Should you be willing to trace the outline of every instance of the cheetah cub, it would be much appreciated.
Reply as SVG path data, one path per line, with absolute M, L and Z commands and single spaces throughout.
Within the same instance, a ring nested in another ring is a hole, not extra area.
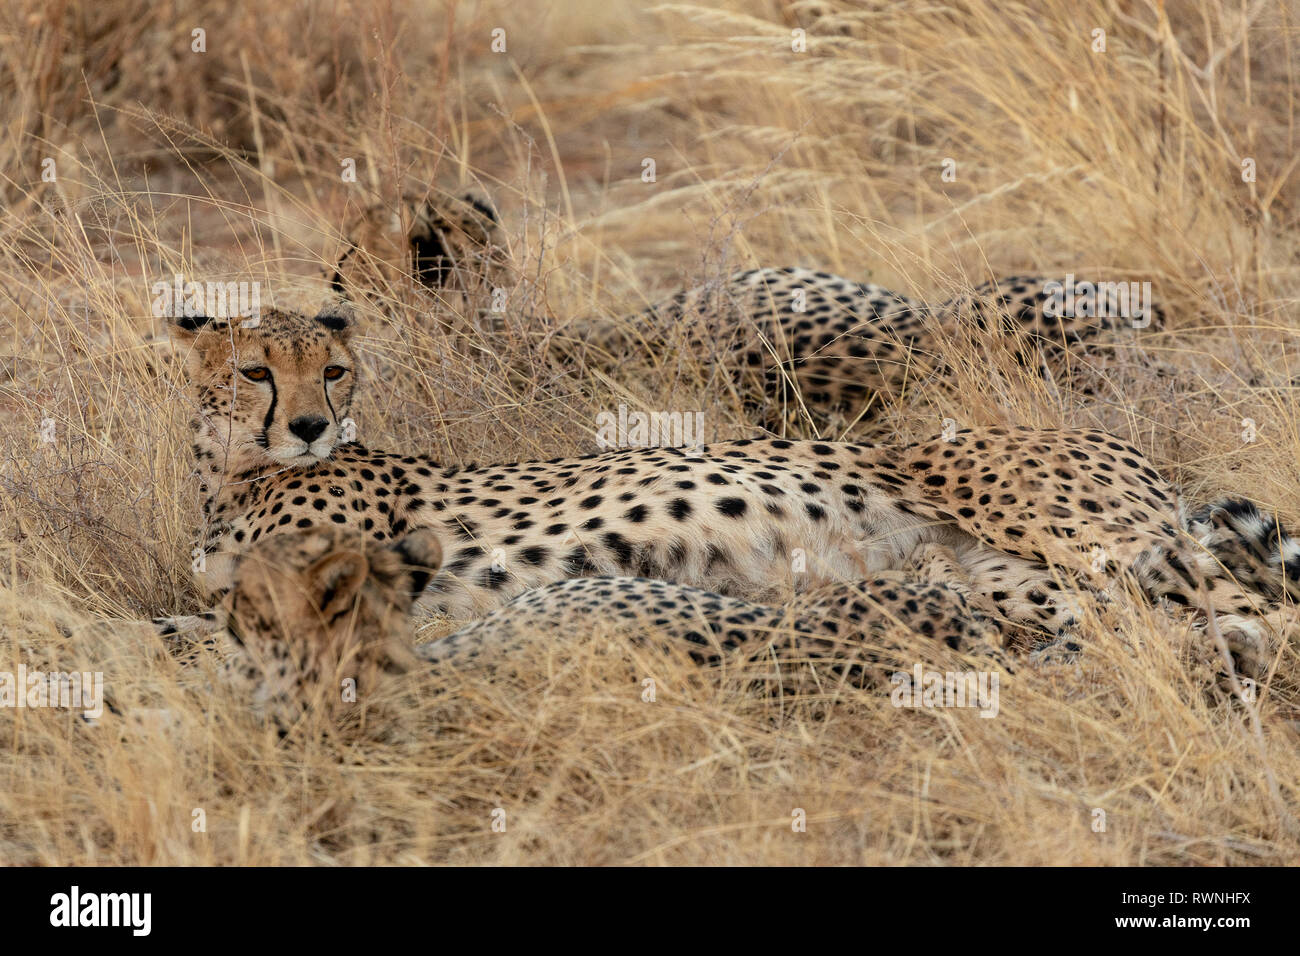
M 1068 293 L 1061 279 L 1040 275 L 998 276 L 948 300 L 932 304 L 827 272 L 797 267 L 770 267 L 737 272 L 720 281 L 676 293 L 637 313 L 614 320 L 579 320 L 554 341 L 559 349 L 613 364 L 623 355 L 658 346 L 670 332 L 684 331 L 686 343 L 696 355 L 706 355 L 726 368 L 746 404 L 763 424 L 775 429 L 792 414 L 870 422 L 915 383 L 945 375 L 953 350 L 1004 346 L 1016 362 L 1055 377 L 1071 371 L 1085 345 L 1123 343 L 1134 329 L 1157 331 L 1165 326 L 1163 308 L 1132 294 L 1131 284 L 1072 283 Z M 366 208 L 347 226 L 348 245 L 333 274 L 332 288 L 341 295 L 381 291 L 406 276 L 435 292 L 481 288 L 501 277 L 504 244 L 495 210 L 485 196 L 405 195 L 395 211 L 377 203 Z M 1092 298 L 1075 304 L 1074 291 L 1090 289 Z
M 342 699 L 340 690 L 349 679 L 355 688 L 368 689 L 383 675 L 403 672 L 416 662 L 410 647 L 408 619 L 412 607 L 441 563 L 441 550 L 433 533 L 419 529 L 384 547 L 359 535 L 324 528 L 268 539 L 242 556 L 235 568 L 233 585 L 222 604 L 225 675 L 257 714 L 274 718 L 282 727 L 305 708 L 330 710 Z
M 384 676 L 422 668 L 473 666 L 489 674 L 509 668 L 511 652 L 538 640 L 563 640 L 587 628 L 610 625 L 629 634 L 634 646 L 681 652 L 702 667 L 779 660 L 784 689 L 802 687 L 804 663 L 859 687 L 880 684 L 887 673 L 910 669 L 917 659 L 948 651 L 1001 660 L 1001 634 L 967 597 L 956 562 L 940 548 L 919 548 L 907 572 L 886 572 L 868 581 L 823 588 L 789 608 L 760 605 L 669 582 L 627 577 L 573 579 L 526 592 L 504 607 L 442 639 L 411 650 L 407 617 L 413 600 L 440 563 L 439 546 L 430 531 L 415 531 L 387 547 L 351 529 L 316 528 L 264 538 L 236 560 L 233 587 L 222 603 L 224 626 L 217 629 L 226 678 L 257 713 L 287 728 L 307 710 L 333 711 L 345 686 L 368 694 Z

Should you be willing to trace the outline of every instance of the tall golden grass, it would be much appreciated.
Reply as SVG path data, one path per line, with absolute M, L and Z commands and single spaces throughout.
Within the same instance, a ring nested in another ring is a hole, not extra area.
M 1076 665 L 1020 669 L 1003 684 L 1000 713 L 895 710 L 882 695 L 841 692 L 774 700 L 670 664 L 654 663 L 658 700 L 645 702 L 612 635 L 544 635 L 516 677 L 496 683 L 468 668 L 399 690 L 376 727 L 280 741 L 228 698 L 157 653 L 143 618 L 197 608 L 188 562 L 200 510 L 185 436 L 190 403 L 151 307 L 150 284 L 172 277 L 257 280 L 275 304 L 318 305 L 349 216 L 423 182 L 487 191 L 501 210 L 513 266 L 501 328 L 485 329 L 473 303 L 399 283 L 363 307 L 366 392 L 357 416 L 363 441 L 458 462 L 544 458 L 592 450 L 595 414 L 618 406 L 702 410 L 712 439 L 755 433 L 713 359 L 669 345 L 611 372 L 551 347 L 575 319 L 622 316 L 662 293 L 756 265 L 810 265 L 938 301 L 993 275 L 1020 271 L 1151 281 L 1171 320 L 1078 363 L 1094 394 L 1054 389 L 1002 362 L 958 361 L 952 386 L 919 388 L 870 435 L 884 441 L 934 434 L 940 424 L 1099 424 L 1137 442 L 1193 500 L 1244 493 L 1296 521 L 1300 437 L 1293 394 L 1298 269 L 1295 3 L 1142 2 L 781 3 L 740 0 L 718 4 L 294 2 L 235 13 L 210 0 L 74 2 L 10 0 L 0 12 L 0 665 L 102 671 L 124 718 L 90 726 L 63 711 L 0 710 L 0 862 L 171 864 L 457 863 L 1274 864 L 1300 862 L 1297 652 L 1286 647 L 1252 707 L 1214 695 L 1201 635 L 1159 612 L 1116 607 L 1087 629 L 1087 651 Z

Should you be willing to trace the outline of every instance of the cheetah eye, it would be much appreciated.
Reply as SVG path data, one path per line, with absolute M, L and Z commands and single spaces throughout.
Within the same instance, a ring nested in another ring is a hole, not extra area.
M 340 379 L 349 371 L 343 367 L 335 365 L 325 366 L 324 373 L 325 380 L 334 381 Z
M 257 367 L 252 367 L 239 370 L 243 376 L 251 381 L 260 382 L 267 380 L 270 376 L 270 370 L 266 367 L 259 366 Z

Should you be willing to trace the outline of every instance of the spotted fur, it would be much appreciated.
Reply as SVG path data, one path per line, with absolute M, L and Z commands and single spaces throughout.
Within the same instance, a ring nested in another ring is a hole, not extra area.
M 832 413 L 854 420 L 872 420 L 883 407 L 899 400 L 910 383 L 933 380 L 948 368 L 947 355 L 969 344 L 1001 343 L 1023 365 L 1060 373 L 1078 347 L 1096 339 L 1120 336 L 1133 320 L 1117 318 L 1121 306 L 1112 293 L 1102 316 L 1058 315 L 1047 277 L 1018 275 L 993 280 L 933 308 L 884 288 L 809 269 L 789 267 L 756 269 L 734 274 L 725 281 L 676 294 L 636 315 L 614 322 L 579 323 L 575 333 L 598 358 L 615 359 L 633 351 L 656 347 L 670 329 L 680 330 L 692 350 L 730 371 L 746 404 L 770 427 L 792 414 L 813 416 L 819 423 Z M 1163 310 L 1154 305 L 1149 316 L 1136 317 L 1142 328 L 1157 329 L 1163 325 Z
M 668 581 L 633 577 L 576 578 L 527 591 L 486 617 L 417 650 L 422 658 L 436 663 L 494 661 L 543 635 L 552 637 L 595 626 L 630 628 L 639 645 L 651 640 L 684 650 L 694 663 L 709 666 L 774 657 L 783 661 L 824 661 L 832 674 L 851 677 L 857 684 L 911 664 L 880 650 L 880 644 L 901 633 L 915 634 L 961 653 L 999 657 L 1004 643 L 1001 632 L 971 597 L 967 576 L 947 550 L 928 544 L 913 554 L 907 570 L 883 572 L 865 581 L 830 585 L 803 594 L 790 606 L 764 605 Z
M 802 267 L 746 269 L 720 281 L 674 294 L 636 314 L 614 321 L 580 321 L 569 329 L 585 355 L 612 365 L 628 353 L 658 349 L 670 331 L 683 337 L 690 350 L 729 372 L 746 405 L 763 425 L 777 429 L 787 418 L 808 416 L 821 425 L 832 415 L 851 422 L 873 420 L 883 407 L 898 401 L 910 385 L 944 377 L 952 351 L 1003 346 L 1022 365 L 1054 375 L 1067 371 L 1072 355 L 1091 342 L 1117 340 L 1134 327 L 1156 331 L 1164 326 L 1164 310 L 1153 304 L 1148 315 L 1120 316 L 1127 306 L 1112 289 L 1098 299 L 1097 314 L 1058 314 L 1059 302 L 1048 292 L 1051 276 L 1016 275 L 992 279 L 935 306 L 876 285 Z M 389 283 L 405 272 L 433 290 L 455 285 L 456 275 L 481 274 L 485 264 L 500 264 L 501 243 L 495 213 L 485 198 L 471 195 L 437 201 L 406 196 L 397 215 L 372 205 L 351 225 L 348 256 L 358 253 L 378 267 L 377 277 Z M 561 335 L 553 341 L 567 354 L 575 344 Z M 342 295 L 347 290 L 337 269 L 333 288 Z
M 694 449 L 625 449 L 576 458 L 459 468 L 339 441 L 356 367 L 348 315 L 330 310 L 315 317 L 270 313 L 253 329 L 182 319 L 176 333 L 189 347 L 199 407 L 193 430 L 205 488 L 207 589 L 218 596 L 230 585 L 230 559 L 268 535 L 292 529 L 344 526 L 383 543 L 419 528 L 432 530 L 445 550 L 446 562 L 428 590 L 432 610 L 461 619 L 488 613 L 526 590 L 579 576 L 636 576 L 657 578 L 769 603 L 819 585 L 862 580 L 899 567 L 916 548 L 929 542 L 952 548 L 1004 620 L 1055 633 L 1074 624 L 1078 596 L 1133 580 L 1153 599 L 1228 615 L 1246 631 L 1272 599 L 1233 581 L 1209 549 L 1224 549 L 1223 542 L 1192 528 L 1175 491 L 1132 445 L 1094 429 L 969 429 L 943 439 L 903 446 L 770 439 L 721 442 Z
M 918 550 L 906 571 L 886 572 L 868 581 L 825 587 L 787 608 L 753 603 L 670 582 L 628 577 L 572 579 L 526 592 L 482 620 L 471 623 L 443 639 L 411 649 L 407 616 L 415 596 L 438 567 L 440 551 L 430 531 L 415 531 L 387 547 L 354 530 L 320 528 L 265 537 L 236 560 L 233 587 L 224 600 L 215 639 L 223 658 L 224 677 L 256 714 L 288 729 L 308 711 L 337 712 L 343 687 L 369 695 L 384 676 L 420 668 L 476 667 L 490 675 L 510 668 L 512 653 L 537 640 L 565 641 L 601 625 L 627 634 L 631 647 L 680 652 L 701 667 L 780 661 L 781 686 L 793 692 L 806 680 L 845 680 L 858 687 L 879 683 L 886 674 L 951 651 L 1001 662 L 1002 637 L 990 620 L 966 600 L 960 568 L 950 554 L 931 545 Z

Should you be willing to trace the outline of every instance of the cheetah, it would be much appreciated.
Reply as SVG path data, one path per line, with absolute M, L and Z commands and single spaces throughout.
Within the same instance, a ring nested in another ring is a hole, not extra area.
M 386 291 L 393 283 L 409 278 L 434 291 L 457 290 L 464 293 L 478 292 L 501 268 L 504 243 L 496 210 L 487 199 L 473 192 L 457 195 L 437 191 L 423 196 L 405 195 L 395 209 L 380 203 L 369 205 L 352 218 L 343 230 L 348 242 L 335 267 L 329 285 L 335 294 L 352 298 Z
M 871 580 L 825 588 L 788 608 L 761 605 L 670 582 L 630 577 L 572 579 L 525 592 L 490 615 L 438 640 L 411 648 L 407 620 L 413 601 L 442 560 L 435 535 L 423 529 L 384 545 L 355 530 L 321 527 L 265 537 L 236 559 L 232 587 L 214 618 L 214 643 L 222 659 L 222 678 L 257 717 L 288 730 L 308 711 L 337 714 L 338 690 L 348 679 L 359 693 L 369 693 L 387 676 L 428 669 L 476 667 L 491 675 L 510 668 L 510 656 L 537 635 L 575 635 L 574 625 L 603 623 L 627 632 L 634 646 L 681 653 L 702 668 L 777 660 L 781 665 L 778 686 L 789 693 L 808 685 L 800 664 L 811 663 L 861 689 L 882 684 L 887 673 L 911 669 L 917 653 L 966 655 L 1005 668 L 1001 633 L 967 598 L 956 561 L 942 549 L 927 546 L 914 554 L 907 571 L 885 572 Z
M 216 656 L 217 676 L 259 720 L 268 721 L 286 732 L 307 712 L 338 714 L 343 698 L 339 692 L 347 679 L 354 689 L 372 689 L 383 676 L 404 673 L 420 663 L 411 646 L 409 622 L 412 607 L 441 563 L 442 553 L 435 534 L 422 528 L 383 544 L 354 531 L 325 527 L 270 536 L 237 557 L 230 586 L 217 607 L 190 621 L 186 630 L 169 632 L 172 653 L 187 667 L 198 664 L 204 646 Z
M 875 644 L 895 633 L 910 632 L 960 653 L 992 659 L 1005 666 L 1005 639 L 950 550 L 924 544 L 909 559 L 904 570 L 882 572 L 866 581 L 829 585 L 803 594 L 787 607 L 764 605 L 668 581 L 634 577 L 577 577 L 524 592 L 499 609 L 444 638 L 417 648 L 419 658 L 433 663 L 495 661 L 541 634 L 567 634 L 577 622 L 652 626 L 652 634 L 682 648 L 696 665 L 717 666 L 740 657 L 748 661 L 774 656 L 781 661 L 827 661 L 831 673 L 850 677 L 859 688 L 907 665 L 901 658 L 880 655 Z
M 424 604 L 435 613 L 462 620 L 488 613 L 527 590 L 575 577 L 634 576 L 657 578 L 768 603 L 817 586 L 866 579 L 900 566 L 918 546 L 932 542 L 953 549 L 1006 622 L 1055 635 L 1075 624 L 1074 591 L 1098 591 L 1132 578 L 1150 599 L 1230 616 L 1234 631 L 1262 641 L 1257 615 L 1277 611 L 1274 595 L 1238 585 L 1215 554 L 1253 563 L 1263 577 L 1282 569 L 1279 585 L 1290 600 L 1300 596 L 1300 564 L 1289 536 L 1263 541 L 1226 522 L 1193 524 L 1176 492 L 1132 445 L 1096 429 L 981 428 L 911 445 L 867 445 L 848 442 L 742 439 L 693 448 L 634 448 L 541 462 L 446 468 L 428 457 L 380 451 L 342 440 L 359 365 L 349 343 L 356 321 L 345 307 L 334 304 L 315 316 L 270 311 L 253 328 L 198 316 L 174 320 L 172 333 L 185 350 L 197 407 L 191 427 L 204 499 L 206 569 L 200 584 L 212 600 L 230 589 L 232 558 L 269 534 L 334 525 L 354 529 L 383 543 L 422 527 L 435 533 L 448 558 L 428 588 Z
M 1125 326 L 1162 329 L 1165 313 L 1157 304 L 1131 319 L 1117 317 L 1135 304 L 1120 300 L 1118 289 L 1105 288 L 1092 315 L 1064 315 L 1065 288 L 1055 289 L 1048 277 L 1020 275 L 994 279 L 933 308 L 884 288 L 809 269 L 788 267 L 740 271 L 722 282 L 679 293 L 637 314 L 617 321 L 578 323 L 573 333 L 587 353 L 607 362 L 631 351 L 653 347 L 673 327 L 681 328 L 693 353 L 713 358 L 728 370 L 746 407 L 772 431 L 792 413 L 823 425 L 833 413 L 851 422 L 874 420 L 884 406 L 897 402 L 911 383 L 943 375 L 947 355 L 964 343 L 1002 342 L 1020 364 L 1055 375 L 1064 370 L 1073 349 L 1092 340 L 1120 335 Z
M 357 688 L 370 688 L 385 674 L 403 673 L 418 662 L 410 647 L 408 620 L 412 607 L 441 562 L 441 550 L 434 533 L 419 529 L 383 545 L 361 536 L 322 528 L 270 538 L 241 556 L 234 569 L 232 586 L 214 616 L 212 642 L 222 653 L 222 675 L 255 714 L 286 729 L 306 710 L 336 711 L 343 679 L 350 679 Z
M 654 350 L 671 329 L 679 329 L 694 354 L 710 357 L 729 373 L 745 407 L 766 428 L 777 432 L 792 414 L 824 427 L 833 416 L 852 423 L 875 421 L 883 407 L 898 402 L 912 383 L 942 377 L 948 364 L 944 356 L 965 345 L 1005 347 L 1017 363 L 1054 378 L 1066 371 L 1076 350 L 1086 343 L 1118 340 L 1126 329 L 1161 330 L 1165 311 L 1157 304 L 1130 300 L 1123 289 L 1093 285 L 1095 301 L 1075 314 L 1060 280 L 1038 274 L 997 277 L 934 307 L 876 285 L 802 267 L 767 267 L 736 272 L 724 280 L 674 294 L 640 312 L 614 321 L 580 320 L 553 342 L 567 359 L 576 351 L 609 366 L 629 352 Z M 361 249 L 385 278 L 412 273 L 428 289 L 445 289 L 466 272 L 461 263 L 501 264 L 498 219 L 487 199 L 470 194 L 441 204 L 406 196 L 400 209 L 409 226 L 380 206 L 369 207 L 349 230 L 350 245 L 344 259 Z M 347 291 L 337 268 L 331 286 L 341 295 Z M 402 237 L 409 249 L 393 249 L 393 236 Z
M 443 560 L 436 536 L 422 528 L 382 544 L 357 533 L 327 527 L 269 537 L 239 556 L 234 565 L 231 587 L 214 609 L 184 621 L 168 619 L 170 628 L 160 649 L 156 619 L 151 627 L 135 621 L 114 622 L 114 633 L 135 640 L 147 638 L 146 650 L 166 653 L 182 666 L 186 684 L 198 691 L 222 684 L 257 721 L 269 723 L 286 733 L 309 712 L 336 717 L 346 710 L 342 689 L 372 689 L 382 679 L 423 665 L 412 649 L 409 624 L 413 606 Z M 106 697 L 105 708 L 117 717 L 171 721 L 170 711 L 125 709 Z

